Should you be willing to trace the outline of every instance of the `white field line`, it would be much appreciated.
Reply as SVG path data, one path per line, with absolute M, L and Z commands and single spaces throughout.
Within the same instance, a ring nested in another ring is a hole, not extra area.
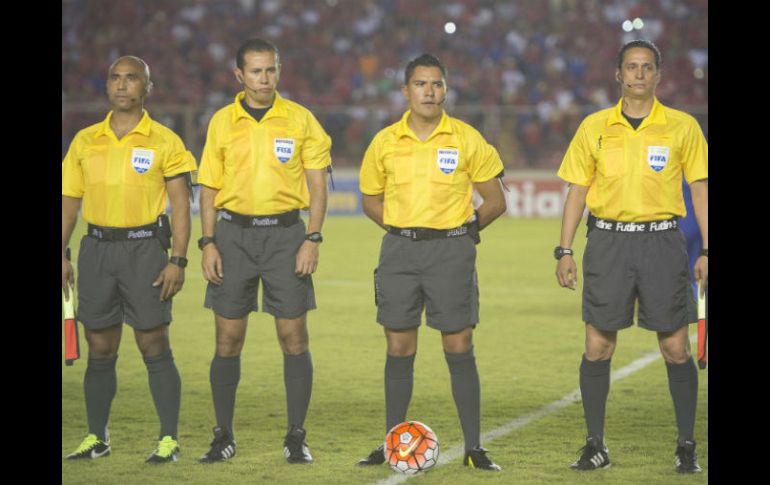
M 506 435 L 527 425 L 531 422 L 565 408 L 581 399 L 579 388 L 558 400 L 554 401 L 535 411 L 516 418 L 488 432 L 481 435 L 481 444 Z M 611 373 L 611 382 L 615 382 L 628 376 L 640 370 L 660 358 L 660 351 L 657 349 L 652 351 L 622 368 Z M 464 445 L 462 443 L 446 450 L 441 450 L 436 466 L 441 466 L 464 456 Z M 393 485 L 401 483 L 416 475 L 406 475 L 393 473 L 389 478 L 375 482 L 375 485 Z M 693 334 L 690 339 L 692 344 L 697 340 L 697 334 Z

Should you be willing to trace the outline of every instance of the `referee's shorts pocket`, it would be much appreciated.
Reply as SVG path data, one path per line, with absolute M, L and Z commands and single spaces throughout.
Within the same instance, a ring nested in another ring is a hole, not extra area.
M 375 306 L 379 306 L 379 302 L 380 300 L 379 296 L 380 292 L 380 286 L 378 277 L 377 272 L 377 268 L 375 268 L 374 271 L 373 279 L 374 283 L 374 296 Z

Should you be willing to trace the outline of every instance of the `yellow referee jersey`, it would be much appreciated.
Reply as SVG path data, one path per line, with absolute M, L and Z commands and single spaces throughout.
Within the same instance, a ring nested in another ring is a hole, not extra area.
M 111 227 L 134 227 L 153 223 L 166 209 L 166 196 L 165 177 L 196 171 L 196 162 L 179 137 L 171 130 L 150 118 L 146 109 L 139 123 L 119 141 L 110 127 L 111 110 L 104 121 L 90 126 L 78 132 L 71 144 L 62 164 L 62 195 L 82 199 L 82 216 L 85 221 L 97 225 Z
M 406 122 L 411 111 L 407 111 L 399 121 L 381 130 L 374 138 L 366 151 L 360 172 L 360 191 L 368 196 L 384 193 L 384 224 L 397 227 L 424 227 L 438 229 L 447 229 L 459 226 L 467 222 L 474 212 L 471 202 L 473 190 L 472 183 L 488 181 L 498 175 L 504 168 L 497 150 L 485 141 L 481 134 L 471 126 L 444 113 L 434 132 L 422 143 Z
M 242 92 L 235 97 L 235 102 L 219 110 L 210 121 L 205 145 L 198 174 L 198 183 L 219 191 L 214 201 L 215 207 L 247 215 L 271 215 L 308 207 L 310 198 L 304 169 L 323 169 L 331 163 L 330 150 L 332 141 L 309 110 L 294 102 L 282 98 L 277 92 L 273 106 L 258 123 L 240 104 L 246 93 Z
M 664 106 L 655 98 L 652 110 L 637 129 L 633 129 L 622 113 L 622 100 L 614 107 L 591 114 L 582 122 L 570 144 L 557 175 L 567 182 L 589 187 L 585 203 L 591 213 L 600 218 L 629 222 L 650 221 L 686 215 L 681 178 L 683 172 L 688 183 L 708 178 L 708 145 L 697 122 L 690 114 Z

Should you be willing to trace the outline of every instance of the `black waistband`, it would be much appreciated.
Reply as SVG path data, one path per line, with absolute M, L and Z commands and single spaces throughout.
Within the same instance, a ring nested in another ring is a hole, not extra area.
M 589 230 L 594 228 L 612 232 L 627 233 L 639 233 L 660 232 L 674 230 L 679 228 L 678 218 L 673 218 L 664 220 L 643 222 L 626 222 L 604 219 L 589 215 L 588 222 Z
M 287 227 L 299 222 L 299 210 L 295 210 L 280 214 L 272 215 L 249 216 L 240 214 L 224 209 L 220 209 L 219 214 L 222 219 L 245 227 L 271 227 L 280 226 Z
M 150 224 L 143 226 L 124 228 L 107 227 L 95 225 L 89 223 L 87 235 L 101 241 L 113 241 L 136 240 L 153 238 L 157 236 L 158 228 L 157 223 Z
M 429 228 L 422 228 L 418 227 L 408 228 L 389 227 L 388 232 L 394 235 L 411 239 L 417 241 L 434 239 L 458 237 L 468 235 L 470 231 L 470 223 L 455 228 L 442 230 Z

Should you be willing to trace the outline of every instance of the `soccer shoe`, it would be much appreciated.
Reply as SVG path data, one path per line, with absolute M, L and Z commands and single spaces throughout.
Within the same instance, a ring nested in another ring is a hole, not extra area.
M 703 472 L 697 461 L 697 455 L 695 452 L 695 447 L 696 445 L 694 441 L 682 441 L 677 447 L 675 454 L 675 463 L 677 472 L 682 474 L 697 473 Z
M 110 455 L 111 449 L 109 442 L 99 440 L 95 434 L 88 434 L 75 451 L 67 455 L 65 458 L 69 460 L 80 459 L 94 459 Z
M 475 468 L 492 471 L 501 471 L 502 469 L 499 465 L 495 464 L 486 454 L 488 450 L 480 446 L 477 446 L 466 452 L 464 457 L 463 464 L 471 468 Z
M 157 464 L 177 461 L 180 452 L 180 448 L 177 441 L 170 436 L 164 436 L 159 442 L 158 446 L 154 452 L 147 458 L 146 463 Z
M 197 460 L 201 463 L 210 463 L 227 460 L 235 456 L 236 452 L 236 443 L 229 432 L 219 427 L 214 427 L 213 430 L 214 434 L 214 438 L 210 445 L 209 451 Z
M 367 457 L 362 459 L 357 462 L 357 465 L 361 466 L 380 465 L 385 462 L 384 451 L 384 445 L 381 445 L 371 452 Z
M 310 453 L 306 442 L 305 441 L 306 432 L 303 428 L 299 428 L 292 425 L 285 437 L 284 442 L 284 454 L 288 463 L 293 464 L 309 464 L 313 462 L 313 459 Z
M 603 443 L 599 445 L 593 437 L 587 437 L 586 444 L 580 451 L 580 458 L 569 466 L 571 469 L 584 471 L 593 470 L 601 468 L 610 468 L 610 462 L 608 454 L 608 449 Z

